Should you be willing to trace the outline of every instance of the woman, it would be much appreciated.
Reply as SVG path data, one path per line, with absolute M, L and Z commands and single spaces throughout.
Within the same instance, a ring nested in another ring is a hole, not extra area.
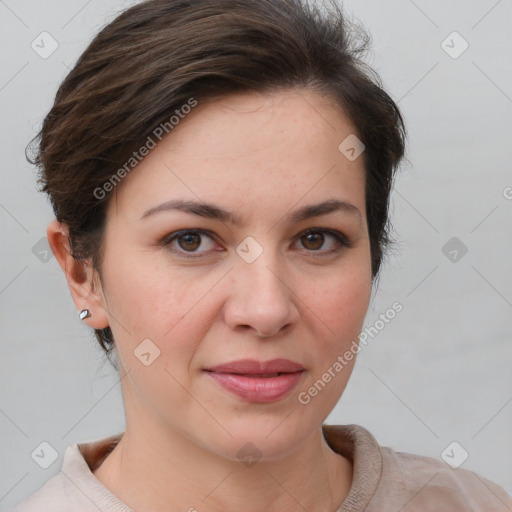
M 323 425 L 345 389 L 356 359 L 358 339 L 387 244 L 388 201 L 394 174 L 404 155 L 405 130 L 399 109 L 358 57 L 364 47 L 357 47 L 336 3 L 324 12 L 297 0 L 195 0 L 150 0 L 129 8 L 100 32 L 61 85 L 53 107 L 44 122 L 35 162 L 40 167 L 42 188 L 51 198 L 56 218 L 47 229 L 50 246 L 64 272 L 80 318 L 94 330 L 99 343 L 120 373 L 126 416 L 125 433 L 67 447 L 61 472 L 14 510 L 24 512 L 47 509 L 73 511 L 275 510 L 340 511 L 512 510 L 512 500 L 502 488 L 466 469 L 454 469 L 443 461 L 383 448 L 361 425 Z

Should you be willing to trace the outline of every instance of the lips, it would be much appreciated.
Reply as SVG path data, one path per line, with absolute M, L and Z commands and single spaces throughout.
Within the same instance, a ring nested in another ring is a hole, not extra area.
M 305 369 L 299 364 L 286 359 L 276 359 L 268 361 L 261 361 L 245 359 L 219 365 L 205 369 L 208 375 L 223 388 L 246 401 L 262 403 L 275 401 L 287 395 L 299 382 Z
M 304 370 L 302 365 L 286 359 L 275 359 L 268 361 L 260 361 L 248 359 L 235 361 L 215 366 L 210 368 L 206 368 L 206 370 L 218 373 L 226 373 L 257 376 L 269 376 L 282 373 L 292 373 Z

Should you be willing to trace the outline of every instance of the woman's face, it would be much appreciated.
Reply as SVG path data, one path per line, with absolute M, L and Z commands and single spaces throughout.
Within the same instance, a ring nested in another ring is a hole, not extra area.
M 362 328 L 371 293 L 371 260 L 365 208 L 364 156 L 348 159 L 338 147 L 356 129 L 335 103 L 309 90 L 288 91 L 271 96 L 246 93 L 199 105 L 118 184 L 108 208 L 101 294 L 117 347 L 121 371 L 127 422 L 127 429 L 143 429 L 148 436 L 174 434 L 225 457 L 236 459 L 238 451 L 249 441 L 268 459 L 280 458 L 292 452 L 322 424 L 342 394 L 352 370 L 354 358 L 341 368 L 335 364 L 352 345 Z M 277 359 L 292 361 L 296 366 L 237 366 L 210 371 L 213 367 L 247 359 L 262 363 Z M 305 207 L 317 206 L 327 201 L 340 201 L 340 208 L 320 208 L 313 216 L 303 215 Z M 177 201 L 189 203 L 189 211 L 170 207 Z M 268 376 L 268 372 L 283 372 L 282 376 Z M 307 392 L 317 381 L 316 392 Z M 206 202 L 210 207 L 190 206 Z

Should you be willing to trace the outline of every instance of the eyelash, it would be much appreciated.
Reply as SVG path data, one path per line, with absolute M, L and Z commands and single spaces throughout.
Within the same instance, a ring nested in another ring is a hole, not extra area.
M 352 243 L 341 232 L 324 228 L 310 228 L 296 237 L 295 241 L 312 233 L 318 233 L 330 235 L 335 238 L 338 244 L 338 247 L 334 249 L 326 251 L 305 250 L 312 253 L 311 256 L 316 258 L 320 258 L 331 255 L 335 253 L 340 252 L 344 249 L 352 247 Z M 163 238 L 160 243 L 164 246 L 169 248 L 173 253 L 178 253 L 183 257 L 187 259 L 193 259 L 201 257 L 203 253 L 187 253 L 187 251 L 174 249 L 168 247 L 175 239 L 188 234 L 194 234 L 205 235 L 212 239 L 215 238 L 214 234 L 207 230 L 195 229 L 188 229 L 172 233 Z

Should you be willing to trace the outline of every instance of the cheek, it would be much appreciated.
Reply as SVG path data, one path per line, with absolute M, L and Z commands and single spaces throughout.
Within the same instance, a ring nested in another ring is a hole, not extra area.
M 358 340 L 368 308 L 371 295 L 371 276 L 366 272 L 341 273 L 338 278 L 333 277 L 317 284 L 315 293 L 311 294 L 306 308 L 311 338 L 308 355 L 311 373 L 301 389 L 298 398 L 300 404 L 312 403 L 313 407 L 301 405 L 305 420 L 321 417 L 325 418 L 332 410 L 340 398 L 349 380 L 356 361 Z
M 338 343 L 347 341 L 347 337 L 358 336 L 368 309 L 371 293 L 371 276 L 365 272 L 354 272 L 352 273 L 345 273 L 338 278 L 334 276 L 316 283 L 314 293 L 309 292 L 309 297 L 306 304 L 315 318 L 319 328 L 325 332 L 318 339 L 326 339 L 331 343 Z
M 120 264 L 112 265 L 106 269 L 105 280 L 109 292 L 107 296 L 111 327 L 118 344 L 119 351 L 129 356 L 145 338 L 154 342 L 163 356 L 160 360 L 169 359 L 176 362 L 190 359 L 204 335 L 214 313 L 211 303 L 213 295 L 211 291 L 219 277 L 215 273 L 199 278 L 196 270 L 183 268 L 178 270 L 165 265 L 155 265 L 156 256 L 148 254 L 147 259 L 136 254 L 131 258 L 125 258 Z
M 150 263 L 147 258 L 141 258 L 138 254 L 120 254 L 116 255 L 111 253 L 103 269 L 107 312 L 110 324 L 120 348 L 127 345 L 136 345 L 146 338 L 152 339 L 157 337 L 162 330 L 159 324 L 164 318 L 169 322 L 171 318 L 180 314 L 177 308 L 179 303 L 168 304 L 172 294 L 164 292 L 170 291 L 170 281 Z

